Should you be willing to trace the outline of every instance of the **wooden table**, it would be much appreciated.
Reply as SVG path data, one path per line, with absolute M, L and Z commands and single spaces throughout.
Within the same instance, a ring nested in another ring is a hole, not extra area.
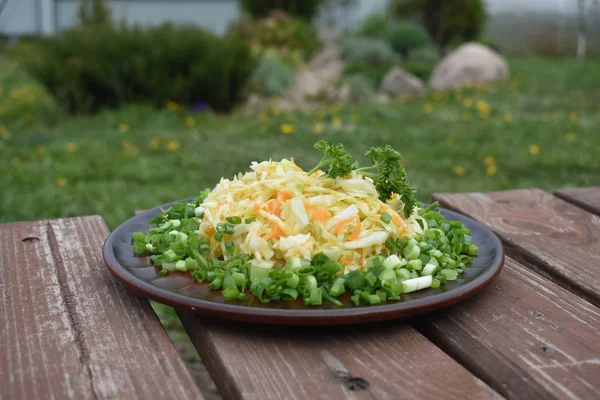
M 453 398 L 468 399 L 507 398 L 530 399 L 547 398 L 592 399 L 600 395 L 600 187 L 581 189 L 560 190 L 553 195 L 535 189 L 488 193 L 434 195 L 444 206 L 473 217 L 493 229 L 504 242 L 508 257 L 500 277 L 480 294 L 451 308 L 412 319 L 356 327 L 300 328 L 243 325 L 203 318 L 187 312 L 178 314 L 224 399 L 374 399 Z M 146 300 L 127 293 L 108 273 L 101 259 L 101 246 L 109 232 L 100 216 L 0 224 L 0 293 L 1 297 L 0 348 L 0 399 L 78 398 L 115 398 L 180 399 L 203 398 Z

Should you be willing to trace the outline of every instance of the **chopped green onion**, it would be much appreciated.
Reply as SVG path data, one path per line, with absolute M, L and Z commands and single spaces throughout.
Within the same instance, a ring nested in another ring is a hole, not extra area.
M 226 217 L 226 221 L 234 225 L 241 224 L 242 220 L 240 217 L 236 216 L 232 217 Z
M 329 291 L 329 294 L 335 297 L 339 296 L 345 292 L 345 279 L 341 277 L 338 277 L 334 282 Z
M 215 233 L 213 237 L 214 237 L 214 238 L 217 242 L 221 242 L 223 238 L 223 233 L 218 231 L 218 232 Z
M 381 221 L 387 224 L 388 224 L 392 221 L 392 217 L 389 213 L 385 212 L 383 212 L 381 216 Z
M 228 224 L 225 224 L 223 233 L 230 235 L 232 235 L 234 233 L 235 229 L 232 225 Z
M 247 218 L 244 220 L 245 224 L 249 224 L 255 221 L 257 219 L 253 218 Z

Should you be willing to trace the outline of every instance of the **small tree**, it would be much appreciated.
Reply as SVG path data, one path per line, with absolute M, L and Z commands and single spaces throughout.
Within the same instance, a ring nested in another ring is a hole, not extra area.
M 102 26 L 109 25 L 113 22 L 111 21 L 112 13 L 110 7 L 106 4 L 105 0 L 80 0 L 77 14 L 79 24 L 83 26 L 104 25 Z
M 392 0 L 390 4 L 390 12 L 394 15 L 403 18 L 409 17 L 418 19 L 427 30 L 438 48 L 439 54 L 444 55 L 451 44 L 473 40 L 479 37 L 484 27 L 487 17 L 483 0 Z
M 263 18 L 268 16 L 273 10 L 281 10 L 286 12 L 291 15 L 299 17 L 310 21 L 315 16 L 323 2 L 323 0 L 238 0 L 242 9 L 253 17 L 258 18 Z

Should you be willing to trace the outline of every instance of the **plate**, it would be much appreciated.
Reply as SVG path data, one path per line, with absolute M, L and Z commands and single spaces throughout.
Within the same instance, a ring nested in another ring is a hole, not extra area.
M 154 267 L 148 257 L 133 256 L 132 232 L 148 230 L 151 226 L 148 222 L 172 204 L 191 201 L 191 198 L 166 204 L 141 213 L 123 223 L 112 232 L 104 244 L 103 256 L 109 271 L 129 289 L 148 298 L 175 308 L 195 312 L 204 316 L 248 322 L 287 325 L 328 325 L 355 324 L 400 318 L 427 312 L 454 304 L 483 289 L 499 274 L 504 263 L 504 251 L 500 240 L 489 229 L 472 219 L 452 211 L 440 209 L 442 214 L 449 220 L 462 221 L 471 231 L 472 240 L 479 248 L 479 254 L 458 280 L 442 284 L 439 289 L 430 288 L 402 295 L 402 300 L 379 305 L 355 307 L 350 301 L 350 294 L 346 293 L 339 298 L 346 306 L 339 307 L 327 302 L 318 307 L 304 305 L 301 299 L 294 301 L 282 301 L 263 304 L 248 292 L 247 301 L 224 301 L 220 291 L 211 291 L 206 283 L 198 283 L 187 273 L 176 272 L 163 277 L 159 273 L 159 268 Z

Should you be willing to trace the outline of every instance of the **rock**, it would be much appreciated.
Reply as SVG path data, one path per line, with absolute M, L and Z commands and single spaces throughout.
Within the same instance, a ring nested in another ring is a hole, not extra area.
M 307 97 L 314 97 L 322 91 L 323 87 L 323 82 L 319 78 L 315 72 L 309 69 L 301 69 L 296 75 L 294 79 L 294 83 L 288 91 L 288 97 L 299 100 L 302 100 Z
M 498 54 L 486 46 L 478 43 L 467 43 L 462 45 L 457 49 L 444 57 L 439 63 L 433 72 L 429 84 L 433 89 L 456 89 L 461 87 L 509 79 L 509 68 L 507 62 Z
M 340 61 L 340 55 L 339 50 L 337 46 L 328 46 L 324 48 L 311 59 L 310 65 L 311 69 L 318 69 L 323 67 L 330 63 Z
M 380 93 L 384 94 L 392 98 L 398 97 L 404 95 L 418 95 L 424 91 L 424 84 L 422 80 L 399 67 L 394 67 L 386 74 L 380 86 Z
M 252 92 L 248 97 L 244 104 L 241 107 L 241 112 L 247 115 L 252 115 L 260 112 L 264 110 L 267 106 L 268 100 Z

